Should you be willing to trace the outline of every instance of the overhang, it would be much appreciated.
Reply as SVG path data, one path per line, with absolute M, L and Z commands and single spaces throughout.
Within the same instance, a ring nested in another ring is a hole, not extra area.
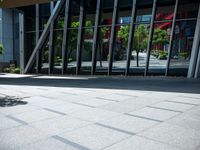
M 54 0 L 0 0 L 0 8 L 13 8 L 25 6 L 32 5 L 39 3 L 47 3 L 51 1 L 56 1 Z

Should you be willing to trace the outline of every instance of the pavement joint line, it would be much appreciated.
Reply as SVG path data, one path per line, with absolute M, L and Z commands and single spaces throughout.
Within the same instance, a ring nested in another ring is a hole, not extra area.
M 97 92 L 89 89 L 88 89 L 82 89 L 80 90 L 91 92 Z
M 200 98 L 187 96 L 179 96 L 177 97 L 189 98 L 196 99 L 200 100 Z
M 46 108 L 42 108 L 47 111 L 48 111 L 59 114 L 60 115 L 68 115 L 62 112 L 57 111 L 52 109 Z
M 6 117 L 21 124 L 24 125 L 28 125 L 28 123 L 19 119 L 14 117 L 10 115 L 6 115 Z
M 177 101 L 165 100 L 168 102 L 176 103 L 180 104 L 184 104 L 189 105 L 198 106 L 198 104 L 189 103 L 185 102 L 181 102 Z
M 79 144 L 68 140 L 67 139 L 57 135 L 55 135 L 51 137 L 63 143 L 71 146 L 80 150 L 90 150 L 90 149 Z
M 35 89 L 39 90 L 48 91 L 48 89 L 38 88 Z
M 37 96 L 49 99 L 55 99 L 52 97 L 50 97 L 42 95 L 39 95 Z
M 76 102 L 71 102 L 78 105 L 89 107 L 92 108 L 97 108 L 94 106 L 89 105 Z
M 159 120 L 146 117 L 142 116 L 134 115 L 127 113 L 123 113 L 126 115 L 139 118 L 153 121 L 158 122 L 164 122 L 161 120 Z
M 183 111 L 174 110 L 170 109 L 157 107 L 152 106 L 148 106 L 146 107 L 157 109 L 169 111 L 181 113 L 183 113 Z
M 59 93 L 64 94 L 68 95 L 66 94 L 73 95 L 79 95 L 75 93 L 65 92 L 59 92 Z
M 131 132 L 121 129 L 117 128 L 107 125 L 100 123 L 95 123 L 95 125 L 99 126 L 110 129 L 116 131 L 127 134 L 132 135 L 136 135 L 136 133 Z
M 135 97 L 135 98 L 139 96 L 136 96 L 127 94 L 115 93 L 116 95 L 127 96 L 131 97 Z
M 100 99 L 109 101 L 118 102 L 120 101 L 116 100 L 110 99 L 100 97 L 96 97 L 96 99 Z

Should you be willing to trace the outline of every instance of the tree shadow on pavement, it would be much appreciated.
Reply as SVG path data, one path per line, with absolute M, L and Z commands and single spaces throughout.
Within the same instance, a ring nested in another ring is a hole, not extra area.
M 6 97 L 0 97 L 0 107 L 10 107 L 20 105 L 25 105 L 29 102 L 23 101 L 22 100 L 23 98 L 14 97 L 8 96 L 4 96 Z

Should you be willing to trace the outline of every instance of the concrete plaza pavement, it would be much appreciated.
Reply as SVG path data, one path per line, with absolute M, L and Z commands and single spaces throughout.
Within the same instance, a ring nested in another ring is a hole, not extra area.
M 115 76 L 111 77 L 95 76 L 50 76 L 28 75 L 0 74 L 0 150 L 200 150 L 200 80 L 172 77 L 129 77 Z

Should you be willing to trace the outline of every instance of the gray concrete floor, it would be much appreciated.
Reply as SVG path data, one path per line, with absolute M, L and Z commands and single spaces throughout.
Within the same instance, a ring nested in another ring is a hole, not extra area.
M 200 150 L 200 80 L 189 80 L 185 78 L 147 77 L 126 77 L 116 76 L 112 77 L 72 76 L 48 76 L 26 75 L 0 74 L 0 150 L 98 150 Z

